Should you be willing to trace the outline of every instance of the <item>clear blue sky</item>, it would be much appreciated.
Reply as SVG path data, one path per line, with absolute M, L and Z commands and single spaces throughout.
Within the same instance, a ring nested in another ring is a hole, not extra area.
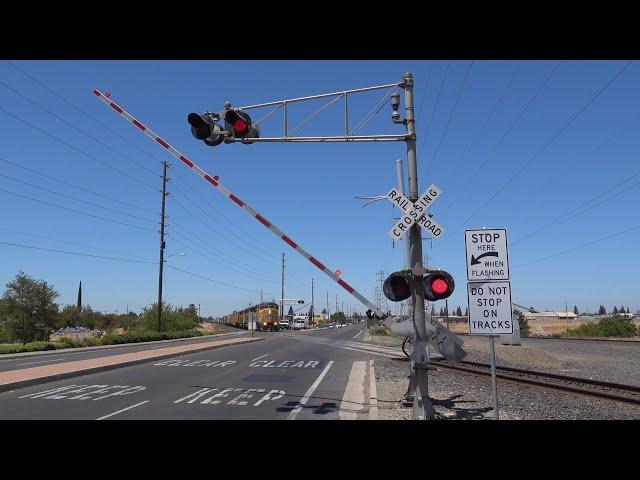
M 386 234 L 398 212 L 386 201 L 365 207 L 352 196 L 385 194 L 395 183 L 395 159 L 406 158 L 404 143 L 222 145 L 211 149 L 191 136 L 186 119 L 188 112 L 220 109 L 227 99 L 237 106 L 398 81 L 404 71 L 414 72 L 420 190 L 435 182 L 444 192 L 432 211 L 446 232 L 440 240 L 424 242 L 429 265 L 450 271 L 458 283 L 449 307 L 466 306 L 464 228 L 505 227 L 509 231 L 513 300 L 542 309 L 564 309 L 564 303 L 593 311 L 600 304 L 640 308 L 637 247 L 639 229 L 543 261 L 536 261 L 639 225 L 637 177 L 640 116 L 640 67 L 633 62 L 589 105 L 589 101 L 627 64 L 620 61 L 468 61 L 53 61 L 14 63 L 128 140 L 111 133 L 6 63 L 0 62 L 1 81 L 122 154 L 101 145 L 0 85 L 0 106 L 74 146 L 64 145 L 1 111 L 2 139 L 0 158 L 129 204 L 123 204 L 55 182 L 0 160 L 2 174 L 118 211 L 110 211 L 47 192 L 0 176 L 0 189 L 149 229 L 145 230 L 82 215 L 0 191 L 2 218 L 0 241 L 63 250 L 157 262 L 161 159 L 170 160 L 167 255 L 185 251 L 166 263 L 246 290 L 220 285 L 170 269 L 165 270 L 165 300 L 177 305 L 201 304 L 203 315 L 218 315 L 259 300 L 261 288 L 267 300 L 280 296 L 280 257 L 286 252 L 285 297 L 310 299 L 311 277 L 316 281 L 316 303 L 324 307 L 327 297 L 366 310 L 312 265 L 90 94 L 93 87 L 101 90 L 191 158 L 332 269 L 341 269 L 343 278 L 373 301 L 378 270 L 388 273 L 402 266 L 402 247 L 394 248 Z M 53 283 L 61 294 L 60 303 L 75 303 L 78 281 L 83 281 L 83 302 L 103 311 L 139 310 L 156 299 L 157 265 L 64 255 L 1 245 L 0 282 L 3 286 L 20 270 Z M 299 133 L 309 135 L 342 133 L 342 103 L 332 106 Z M 351 126 L 357 123 L 382 97 L 379 91 L 352 97 Z M 391 124 L 388 104 L 359 133 L 402 133 L 403 127 Z M 607 191 L 588 205 L 594 207 L 553 227 L 540 229 Z M 281 134 L 281 118 L 277 113 L 263 124 L 263 136 Z M 323 103 L 317 102 L 291 109 L 291 126 Z M 102 161 L 144 182 L 138 182 L 98 163 Z

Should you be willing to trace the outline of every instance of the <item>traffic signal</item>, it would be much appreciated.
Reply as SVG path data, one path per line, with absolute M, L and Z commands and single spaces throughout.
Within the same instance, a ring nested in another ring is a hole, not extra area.
M 453 277 L 447 271 L 436 271 L 438 272 L 433 272 L 427 275 L 424 280 L 425 286 L 425 299 L 429 301 L 435 301 L 447 298 L 454 292 L 455 284 Z
M 304 304 L 305 302 L 305 301 L 301 299 L 302 300 L 298 300 L 297 303 L 300 304 Z
M 260 135 L 259 125 L 253 125 L 250 116 L 244 112 L 235 110 L 229 108 L 225 112 L 224 116 L 225 122 L 225 129 L 231 133 L 234 138 L 258 138 Z M 255 142 L 247 141 L 243 141 L 242 143 L 250 144 Z
M 385 296 L 390 300 L 396 302 L 403 301 L 410 297 L 415 288 L 415 283 L 412 274 L 408 271 L 397 271 L 388 276 L 383 285 L 383 291 Z
M 220 144 L 224 141 L 223 129 L 216 123 L 217 118 L 210 114 L 200 115 L 196 113 L 190 113 L 188 116 L 188 122 L 191 126 L 191 132 L 194 137 L 205 142 L 208 146 L 216 146 Z

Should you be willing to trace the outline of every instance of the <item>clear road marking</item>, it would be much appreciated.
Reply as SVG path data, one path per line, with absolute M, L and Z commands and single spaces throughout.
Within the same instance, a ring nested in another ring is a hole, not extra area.
M 64 359 L 62 358 L 58 359 L 54 359 L 41 361 L 18 364 L 16 366 L 30 365 L 44 363 L 61 361 Z
M 223 367 L 237 363 L 236 361 L 230 360 L 225 361 L 215 360 L 188 360 L 170 359 L 152 364 L 155 366 L 169 366 L 173 367 L 178 366 L 194 366 L 203 367 L 201 366 L 210 367 Z
M 52 400 L 68 399 L 71 400 L 99 400 L 113 396 L 121 396 L 139 392 L 147 388 L 143 386 L 137 386 L 117 385 L 113 386 L 105 385 L 79 385 L 73 384 L 28 394 L 17 398 L 42 398 Z M 90 395 L 101 394 L 104 393 L 108 394 L 93 399 Z M 69 396 L 74 393 L 78 393 L 81 395 Z
M 379 418 L 378 412 L 377 391 L 376 380 L 374 368 L 374 361 L 369 359 L 370 390 L 369 409 L 369 420 L 378 420 Z
M 354 337 L 351 338 L 357 338 L 361 333 L 362 335 L 363 330 L 362 328 Z
M 258 357 L 252 360 L 252 362 L 269 355 L 270 354 L 265 354 L 263 355 Z
M 97 420 L 102 420 L 113 416 L 123 412 L 134 408 L 149 402 L 149 400 L 147 400 L 120 410 L 96 419 Z
M 300 400 L 298 404 L 288 415 L 287 420 L 295 420 L 295 419 L 320 383 L 334 362 L 330 360 L 327 365 L 321 373 L 316 380 L 309 388 L 302 399 Z
M 318 361 L 292 360 L 263 360 L 259 361 L 254 361 L 249 365 L 250 367 L 273 368 L 303 368 L 305 369 L 310 368 L 312 369 L 319 368 L 319 366 L 322 362 Z
M 350 372 L 347 385 L 339 409 L 339 420 L 357 420 L 357 411 L 364 409 L 365 399 L 365 391 L 366 369 L 367 361 L 354 361 Z

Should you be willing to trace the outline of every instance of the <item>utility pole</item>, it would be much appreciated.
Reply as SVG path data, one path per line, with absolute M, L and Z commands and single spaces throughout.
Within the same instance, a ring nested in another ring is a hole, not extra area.
M 329 293 L 327 290 L 326 301 L 326 305 L 327 317 L 327 321 L 330 321 L 329 304 Z
M 411 228 L 409 234 L 410 265 L 414 272 L 414 279 L 417 286 L 415 294 L 414 313 L 414 323 L 415 337 L 413 351 L 412 366 L 415 376 L 415 400 L 413 404 L 413 417 L 417 419 L 433 419 L 433 411 L 428 392 L 428 344 L 425 317 L 425 308 L 423 276 L 424 272 L 421 231 L 419 225 L 415 224 Z M 407 138 L 406 136 L 407 153 L 409 201 L 415 202 L 419 198 L 414 110 L 413 87 L 413 75 L 408 72 L 403 75 L 405 100 L 405 119 Z
M 163 271 L 164 258 L 165 240 L 164 236 L 165 222 L 165 202 L 167 194 L 166 190 L 167 178 L 167 174 L 168 162 L 163 161 L 163 173 L 162 196 L 161 219 L 160 226 L 161 224 L 160 237 L 160 249 L 159 272 L 157 316 L 158 332 L 162 331 L 161 330 L 162 302 Z
M 263 303 L 263 291 L 261 288 L 260 293 L 260 302 Z
M 284 299 L 284 280 L 285 258 L 285 253 L 282 253 L 282 259 L 281 280 L 281 307 L 280 309 L 281 313 L 280 317 L 281 321 L 283 319 Z
M 201 317 L 201 308 L 199 303 L 198 306 L 198 317 Z
M 311 323 L 315 325 L 315 317 L 314 298 L 314 280 L 312 277 L 311 286 L 312 299 L 311 306 L 312 318 L 309 320 L 311 320 L 310 324 Z

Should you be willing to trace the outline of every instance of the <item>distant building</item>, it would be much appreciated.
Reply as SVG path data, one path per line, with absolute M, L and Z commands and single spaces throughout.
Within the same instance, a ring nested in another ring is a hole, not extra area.
M 562 311 L 560 312 L 538 312 L 534 313 L 528 312 L 523 312 L 525 319 L 530 320 L 554 320 L 552 319 L 561 320 L 575 320 L 578 316 L 572 311 Z

